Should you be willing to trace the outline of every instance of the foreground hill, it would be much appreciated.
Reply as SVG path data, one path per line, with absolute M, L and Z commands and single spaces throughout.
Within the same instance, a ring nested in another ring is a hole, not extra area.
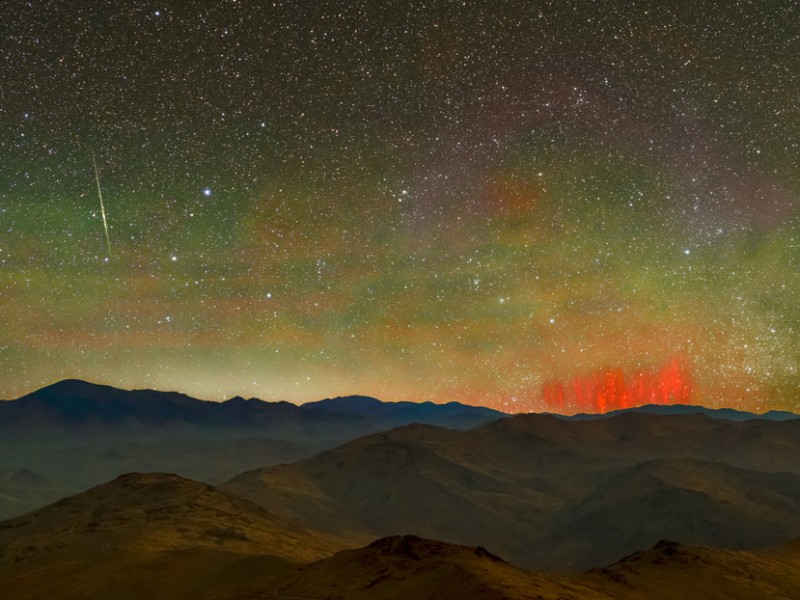
M 604 592 L 564 576 L 532 573 L 511 565 L 484 549 L 443 543 L 414 536 L 398 536 L 376 540 L 367 547 L 339 552 L 332 557 L 292 571 L 279 578 L 271 589 L 263 590 L 264 597 L 351 599 L 356 600 L 382 599 L 457 600 L 535 600 L 577 598 L 584 600 L 609 600 Z
M 610 566 L 572 575 L 525 571 L 481 547 L 458 545 L 406 535 L 383 538 L 356 549 L 356 541 L 297 527 L 248 502 L 201 483 L 166 474 L 131 474 L 0 525 L 0 589 L 7 600 L 148 599 L 154 600 L 333 599 L 388 600 L 406 598 L 445 600 L 495 599 L 582 600 L 696 599 L 721 598 L 757 600 L 800 598 L 800 539 L 767 550 L 735 551 L 665 542 L 632 554 Z
M 728 600 L 792 600 L 800 597 L 800 539 L 779 547 L 755 551 L 734 551 L 721 549 L 689 546 L 672 542 L 660 542 L 652 549 L 636 553 L 605 569 L 596 569 L 579 577 L 581 582 L 593 588 L 600 589 L 616 600 L 639 600 L 643 598 L 657 598 L 661 600 L 699 600 L 711 598 L 724 598 Z
M 409 533 L 471 546 L 484 545 L 523 566 L 583 568 L 604 564 L 666 538 L 694 544 L 747 548 L 778 543 L 800 533 L 800 421 L 719 421 L 702 415 L 670 416 L 628 413 L 604 420 L 568 421 L 544 415 L 525 415 L 497 421 L 467 432 L 415 425 L 360 439 L 305 460 L 243 473 L 222 486 L 224 490 L 262 505 L 286 519 L 329 531 L 355 532 L 376 537 Z
M 3 597 L 34 598 L 135 598 L 143 595 L 168 598 L 193 590 L 201 583 L 210 590 L 218 585 L 227 590 L 233 589 L 224 571 L 253 571 L 269 574 L 281 572 L 294 564 L 327 556 L 336 550 L 353 545 L 353 541 L 287 524 L 264 509 L 240 498 L 231 496 L 205 484 L 166 474 L 129 474 L 21 517 L 0 524 L 0 590 L 4 590 Z M 8 596 L 6 592 L 14 590 L 20 594 Z
M 268 554 L 289 560 L 303 561 L 324 556 L 346 544 L 342 539 L 287 524 L 263 508 L 243 499 L 222 492 L 211 486 L 169 474 L 135 474 L 122 475 L 113 481 L 59 501 L 44 508 L 0 524 L 0 562 L 11 563 L 38 559 L 52 553 L 76 554 L 122 548 L 128 551 L 160 551 L 187 548 L 211 548 L 246 554 Z
M 734 600 L 788 600 L 800 597 L 800 542 L 791 547 L 749 552 L 687 546 L 671 542 L 659 542 L 654 548 L 633 554 L 609 567 L 572 575 L 527 571 L 511 565 L 483 548 L 456 545 L 410 536 L 397 536 L 378 540 L 363 548 L 341 551 L 328 558 L 300 565 L 263 555 L 246 555 L 210 549 L 178 549 L 136 556 L 111 547 L 105 555 L 73 553 L 69 560 L 46 569 L 30 570 L 30 561 L 0 567 L 0 584 L 8 600 L 65 600 L 115 598 L 124 600 L 145 597 L 157 600 L 327 599 L 332 600 L 387 600 L 413 598 L 421 600 L 638 600 L 649 597 L 664 600 L 705 600 L 712 597 Z
M 182 394 L 147 390 L 126 391 L 76 380 L 65 380 L 13 401 L 0 402 L 0 519 L 9 518 L 130 471 L 165 471 L 208 482 L 221 482 L 247 469 L 297 460 L 363 435 L 414 422 L 431 423 L 453 428 L 469 428 L 505 415 L 496 411 L 454 403 L 446 404 L 386 403 L 360 396 L 331 399 L 299 406 L 288 403 L 236 398 L 223 402 L 201 401 Z M 3 480 L 3 473 L 33 472 L 42 480 L 38 483 Z
M 270 589 L 261 590 L 260 598 L 315 598 L 368 600 L 413 598 L 437 600 L 503 599 L 574 600 L 639 600 L 646 598 L 665 600 L 706 600 L 710 598 L 724 598 L 732 600 L 757 600 L 792 599 L 800 597 L 800 542 L 782 548 L 753 552 L 733 551 L 683 545 L 672 542 L 660 542 L 652 549 L 637 553 L 607 568 L 571 576 L 523 571 L 480 548 L 470 548 L 406 536 L 381 539 L 365 548 L 340 552 L 334 556 L 287 573 Z

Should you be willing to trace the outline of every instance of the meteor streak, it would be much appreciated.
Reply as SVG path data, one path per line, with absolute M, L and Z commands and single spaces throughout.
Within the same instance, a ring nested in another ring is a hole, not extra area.
M 102 193 L 100 183 L 99 174 L 94 151 L 92 151 L 92 158 L 96 183 L 100 204 L 103 223 L 109 256 L 111 258 L 112 251 L 111 253 L 110 241 L 107 222 Z

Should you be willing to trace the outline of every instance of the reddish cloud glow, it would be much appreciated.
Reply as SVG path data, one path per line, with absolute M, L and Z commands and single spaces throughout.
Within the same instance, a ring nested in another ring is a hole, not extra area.
M 674 357 L 658 371 L 641 370 L 629 375 L 617 368 L 600 371 L 592 375 L 575 377 L 571 382 L 551 381 L 544 384 L 542 392 L 546 411 L 564 414 L 579 413 L 601 413 L 650 404 L 692 404 L 693 380 L 689 365 L 682 358 Z

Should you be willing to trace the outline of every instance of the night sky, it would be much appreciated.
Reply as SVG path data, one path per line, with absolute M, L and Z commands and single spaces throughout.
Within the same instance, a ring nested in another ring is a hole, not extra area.
M 359 392 L 390 400 L 463 401 L 509 410 L 576 409 L 578 385 L 664 388 L 664 379 L 680 380 L 669 400 L 753 410 L 800 409 L 800 5 L 794 0 L 721 2 L 449 1 L 142 2 L 5 0 L 0 8 L 0 397 L 11 398 L 71 376 L 122 387 L 170 389 L 217 401 L 236 394 L 296 402 Z M 91 156 L 94 152 L 107 220 L 107 241 Z M 632 402 L 624 396 L 603 400 L 602 409 Z

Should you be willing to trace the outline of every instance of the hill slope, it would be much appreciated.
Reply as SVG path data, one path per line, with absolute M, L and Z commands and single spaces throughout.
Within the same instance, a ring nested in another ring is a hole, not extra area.
M 87 488 L 129 471 L 165 471 L 212 483 L 223 481 L 244 470 L 297 460 L 363 435 L 414 422 L 424 422 L 459 428 L 473 427 L 504 415 L 489 409 L 453 404 L 385 403 L 375 399 L 356 396 L 326 400 L 299 406 L 285 402 L 267 402 L 237 397 L 224 402 L 201 401 L 182 394 L 149 390 L 126 391 L 76 380 L 65 380 L 13 401 L 0 402 L 0 471 L 32 470 L 50 481 L 47 490 L 0 482 L 0 519 L 9 518 L 58 498 Z
M 44 508 L 0 524 L 0 562 L 15 563 L 39 557 L 44 553 L 82 553 L 88 551 L 108 551 L 116 548 L 149 552 L 193 548 L 219 548 L 243 554 L 268 554 L 291 560 L 308 560 L 322 556 L 342 546 L 343 541 L 331 535 L 319 534 L 287 524 L 264 509 L 245 500 L 222 492 L 211 486 L 168 474 L 134 474 L 122 475 L 113 481 L 59 501 Z
M 367 547 L 339 552 L 334 556 L 288 573 L 277 581 L 272 589 L 264 590 L 264 597 L 319 598 L 365 600 L 371 599 L 468 600 L 534 600 L 576 598 L 587 600 L 608 599 L 605 594 L 562 576 L 531 573 L 509 564 L 481 547 L 476 548 L 449 544 L 411 536 L 396 536 L 377 540 Z
M 728 600 L 791 600 L 800 597 L 800 540 L 795 540 L 790 544 L 776 548 L 749 552 L 691 546 L 663 541 L 651 549 L 633 554 L 606 569 L 596 569 L 578 578 L 585 584 L 602 590 L 617 600 L 638 600 L 642 598 L 658 598 L 662 600 L 704 600 L 708 598 L 724 598 Z
M 352 545 L 352 541 L 287 524 L 260 507 L 206 485 L 169 474 L 127 474 L 115 480 L 10 521 L 0 523 L 0 585 L 4 598 L 140 598 L 144 595 L 157 598 L 203 597 L 215 590 L 234 590 L 291 568 L 292 564 L 330 555 L 333 551 Z M 243 581 L 227 579 L 239 571 Z
M 693 543 L 746 548 L 776 543 L 800 532 L 800 421 L 751 421 L 739 423 L 714 420 L 701 415 L 665 416 L 630 413 L 604 420 L 566 421 L 548 416 L 528 415 L 504 419 L 467 432 L 415 425 L 363 438 L 296 463 L 242 473 L 221 488 L 268 507 L 283 518 L 324 530 L 358 532 L 376 537 L 408 533 L 466 545 L 486 545 L 519 565 L 581 568 L 603 564 L 667 537 Z
M 470 548 L 404 536 L 379 540 L 365 548 L 341 552 L 332 557 L 289 572 L 280 578 L 272 588 L 261 588 L 262 598 L 286 597 L 375 600 L 398 598 L 443 599 L 636 600 L 655 598 L 662 600 L 705 600 L 709 598 L 724 598 L 734 600 L 788 600 L 800 597 L 800 543 L 795 542 L 794 546 L 755 552 L 733 551 L 683 545 L 671 542 L 660 542 L 654 548 L 631 555 L 607 569 L 598 569 L 572 576 L 524 571 L 508 564 L 481 548 Z
M 570 575 L 526 571 L 510 564 L 482 547 L 468 547 L 406 535 L 380 539 L 362 548 L 332 552 L 352 542 L 288 525 L 260 508 L 196 482 L 164 474 L 132 474 L 20 518 L 0 524 L 0 589 L 8 600 L 72 600 L 94 598 L 173 600 L 220 600 L 313 598 L 379 600 L 407 598 L 438 599 L 638 600 L 645 597 L 666 600 L 688 600 L 725 597 L 734 600 L 794 599 L 800 596 L 800 539 L 765 551 L 735 551 L 662 542 L 649 550 L 637 552 L 606 568 Z

